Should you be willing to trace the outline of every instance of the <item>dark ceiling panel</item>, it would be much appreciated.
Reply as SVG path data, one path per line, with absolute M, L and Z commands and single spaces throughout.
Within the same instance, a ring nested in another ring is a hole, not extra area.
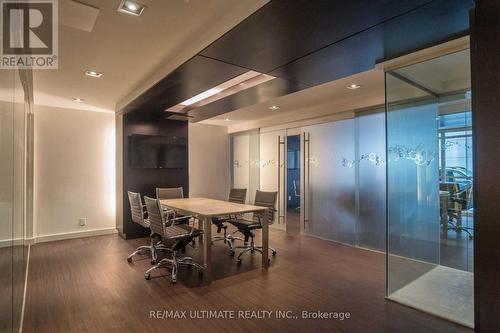
M 166 117 L 165 109 L 245 72 L 250 68 L 279 78 L 222 99 L 189 112 L 198 121 L 287 94 L 371 69 L 377 61 L 409 53 L 466 34 L 469 26 L 468 17 L 470 8 L 474 7 L 474 0 L 360 0 L 356 1 L 322 0 L 273 0 L 212 44 L 199 54 L 178 68 L 127 106 L 125 112 L 139 110 L 145 114 Z
M 373 68 L 377 61 L 394 57 L 441 42 L 445 39 L 467 33 L 469 25 L 468 19 L 469 15 L 469 10 L 473 5 L 473 0 L 440 0 L 360 33 L 279 68 L 268 74 L 304 83 L 312 86 L 332 81 L 344 77 L 365 71 Z
M 190 120 L 196 122 L 211 118 L 224 113 L 270 100 L 270 99 L 292 93 L 300 90 L 307 89 L 306 85 L 278 78 L 277 78 L 242 91 L 188 112 L 189 116 L 194 116 Z
M 273 0 L 213 43 L 200 53 L 205 56 L 266 73 L 326 46 L 425 4 L 432 0 L 359 0 L 354 1 L 338 0 Z
M 137 110 L 141 110 L 141 112 L 156 113 L 162 112 L 169 107 L 173 106 L 206 90 L 248 71 L 243 68 L 231 65 L 215 60 L 200 56 L 195 56 L 175 70 L 141 95 L 135 100 L 124 108 L 123 113 L 127 113 Z

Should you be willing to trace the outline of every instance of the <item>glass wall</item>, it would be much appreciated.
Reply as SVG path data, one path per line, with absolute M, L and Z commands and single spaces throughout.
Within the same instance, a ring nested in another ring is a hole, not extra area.
M 354 119 L 348 119 L 339 121 L 309 126 L 302 128 L 308 141 L 306 152 L 306 167 L 304 171 L 307 179 L 305 183 L 304 194 L 305 205 L 304 220 L 304 233 L 352 245 L 355 245 L 355 169 L 347 165 L 355 160 L 354 138 Z
M 247 192 L 246 203 L 253 203 L 255 196 L 255 192 L 259 187 L 259 180 L 260 176 L 259 165 L 259 133 L 258 129 L 253 131 L 250 131 L 231 135 L 230 140 L 231 161 L 232 165 L 231 170 L 231 186 L 234 188 L 246 188 Z
M 25 92 L 29 77 L 27 73 L 11 70 L 2 70 L 0 76 L 0 157 L 0 223 L 0 332 L 18 331 L 21 324 L 27 258 L 29 249 L 26 241 L 26 213 L 27 209 L 26 196 L 26 168 L 27 116 L 30 111 L 30 105 L 26 99 Z
M 473 286 L 472 261 L 473 215 L 472 200 L 472 162 L 469 51 L 466 50 L 415 64 L 386 73 L 387 179 L 387 266 L 387 294 L 388 298 L 470 327 L 473 327 Z
M 279 228 L 285 230 L 287 225 L 285 224 L 286 218 L 286 171 L 285 167 L 287 158 L 286 149 L 287 144 L 286 139 L 286 130 L 277 130 L 279 131 L 260 132 L 260 190 L 265 191 L 278 191 L 276 210 L 277 209 L 272 227 Z
M 278 201 L 274 227 L 293 233 L 301 233 L 354 246 L 383 251 L 385 246 L 385 115 L 383 110 L 372 110 L 356 114 L 355 118 L 316 124 L 299 128 L 272 130 L 261 129 L 258 139 L 258 151 L 255 152 L 255 131 L 231 135 L 233 187 L 255 188 L 259 183 L 258 188 L 265 191 L 278 191 Z M 251 170 L 255 165 L 259 168 L 258 174 Z M 257 163 L 248 163 L 256 157 Z
M 384 109 L 357 114 L 355 121 L 355 165 L 354 165 L 356 177 L 356 230 L 357 246 L 380 251 L 385 251 L 385 228 L 386 186 L 385 121 Z

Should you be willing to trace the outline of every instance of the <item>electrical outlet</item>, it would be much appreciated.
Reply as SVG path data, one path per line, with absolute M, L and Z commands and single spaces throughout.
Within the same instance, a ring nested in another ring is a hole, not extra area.
M 81 226 L 85 226 L 87 222 L 87 218 L 80 218 L 79 221 L 79 225 Z

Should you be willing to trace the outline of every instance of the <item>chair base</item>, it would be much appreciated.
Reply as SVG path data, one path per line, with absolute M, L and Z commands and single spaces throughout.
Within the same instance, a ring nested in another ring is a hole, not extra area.
M 262 246 L 255 246 L 255 245 L 252 238 L 250 245 L 245 244 L 242 246 L 238 246 L 234 247 L 233 251 L 233 255 L 235 249 L 243 249 L 243 251 L 238 255 L 237 260 L 238 264 L 241 264 L 242 260 L 242 255 L 248 252 L 253 253 L 256 251 L 262 254 L 263 253 Z M 270 247 L 267 249 L 272 252 L 272 256 L 276 256 L 277 252 L 274 248 Z
M 177 281 L 177 276 L 178 270 L 181 265 L 194 267 L 198 269 L 198 272 L 200 276 L 202 275 L 204 268 L 201 264 L 195 263 L 191 257 L 187 257 L 177 258 L 177 251 L 173 251 L 172 258 L 165 258 L 161 259 L 158 263 L 149 269 L 145 273 L 145 279 L 148 280 L 151 278 L 151 272 L 157 269 L 164 268 L 168 268 L 168 266 L 171 266 L 171 280 L 174 285 Z
M 452 230 L 458 233 L 463 231 L 468 234 L 469 239 L 473 240 L 473 236 L 471 232 L 469 230 L 472 228 L 462 226 L 462 225 L 458 223 L 454 223 L 453 221 L 448 221 L 448 225 L 447 230 Z
M 217 235 L 212 238 L 212 243 L 213 243 L 217 241 L 222 241 L 225 243 L 227 243 L 230 249 L 230 252 L 234 252 L 234 242 L 235 240 L 239 240 L 243 241 L 243 239 L 239 237 L 237 237 L 230 235 L 225 234 L 223 235 Z
M 132 253 L 127 257 L 127 262 L 132 263 L 134 255 L 141 254 L 143 253 L 141 252 L 145 250 L 150 252 L 151 258 L 151 263 L 153 266 L 156 262 L 157 254 L 156 256 L 156 251 L 160 251 L 171 250 L 162 245 L 156 245 L 152 244 L 150 245 L 146 245 L 140 246 Z

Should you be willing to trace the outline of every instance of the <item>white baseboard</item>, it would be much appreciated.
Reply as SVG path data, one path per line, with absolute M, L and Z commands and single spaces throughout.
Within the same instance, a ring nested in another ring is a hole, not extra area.
M 16 246 L 23 245 L 24 243 L 24 239 L 22 238 L 17 238 L 15 239 L 6 239 L 0 240 L 0 248 Z
M 70 239 L 87 237 L 104 235 L 113 234 L 117 233 L 117 229 L 114 227 L 111 228 L 95 229 L 80 231 L 64 233 L 53 234 L 45 235 L 41 235 L 36 237 L 36 243 L 48 242 L 53 241 Z

